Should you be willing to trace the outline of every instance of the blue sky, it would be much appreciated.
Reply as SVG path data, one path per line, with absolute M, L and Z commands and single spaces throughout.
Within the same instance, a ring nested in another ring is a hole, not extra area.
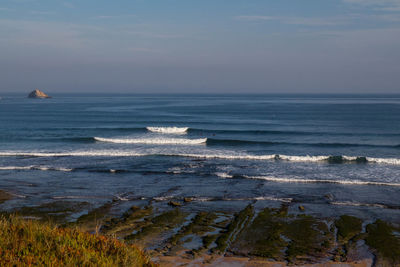
M 1 0 L 0 5 L 0 92 L 25 92 L 37 87 L 49 92 L 93 92 L 170 93 L 182 92 L 189 93 L 294 93 L 400 93 L 400 0 L 189 0 Z

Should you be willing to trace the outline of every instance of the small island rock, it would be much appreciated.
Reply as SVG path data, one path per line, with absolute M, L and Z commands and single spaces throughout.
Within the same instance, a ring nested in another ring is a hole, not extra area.
M 28 96 L 30 98 L 52 98 L 43 92 L 37 89 L 35 89 L 35 90 L 31 92 Z

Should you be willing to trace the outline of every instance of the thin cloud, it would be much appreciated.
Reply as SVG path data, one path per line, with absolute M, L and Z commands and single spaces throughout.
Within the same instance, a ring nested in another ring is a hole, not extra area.
M 284 24 L 296 25 L 315 26 L 328 26 L 341 25 L 346 23 L 346 18 L 342 17 L 324 18 L 317 18 L 299 17 L 277 16 L 271 16 L 251 15 L 241 15 L 234 18 L 238 20 L 251 21 L 277 21 Z
M 273 20 L 277 17 L 268 16 L 252 15 L 243 15 L 239 16 L 236 16 L 235 19 L 239 20 L 256 21 L 264 21 Z
M 344 0 L 342 1 L 348 4 L 358 5 L 372 7 L 376 10 L 393 12 L 397 12 L 400 11 L 400 0 Z
M 45 11 L 31 11 L 28 13 L 35 15 L 51 15 L 55 14 L 55 12 Z
M 276 21 L 283 24 L 293 25 L 312 26 L 333 26 L 348 25 L 355 22 L 360 21 L 367 21 L 394 22 L 400 22 L 400 14 L 395 13 L 391 14 L 385 13 L 387 14 L 375 14 L 371 15 L 361 14 L 349 14 L 345 16 L 330 17 L 324 18 L 295 17 L 279 16 L 271 16 L 249 15 L 244 15 L 235 17 L 236 20 L 259 22 L 267 22 Z
M 123 32 L 130 35 L 137 35 L 143 37 L 161 39 L 172 39 L 181 38 L 185 38 L 186 36 L 178 34 L 173 34 L 155 33 L 151 32 L 135 31 L 131 31 L 128 30 Z
M 137 16 L 132 14 L 130 15 L 101 15 L 93 17 L 93 18 L 98 19 L 113 19 L 124 18 L 135 17 Z

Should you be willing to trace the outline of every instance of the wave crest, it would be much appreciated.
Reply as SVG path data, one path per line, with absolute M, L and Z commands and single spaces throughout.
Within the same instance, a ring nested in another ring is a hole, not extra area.
M 109 138 L 93 137 L 96 141 L 113 143 L 126 144 L 140 144 L 161 145 L 196 145 L 205 144 L 207 140 L 207 138 L 198 139 L 194 139 L 172 138 L 147 138 L 127 139 Z
M 33 165 L 29 166 L 4 166 L 0 167 L 0 170 L 33 170 L 52 171 L 56 171 L 69 172 L 74 170 L 70 168 L 59 167 L 41 166 L 36 166 Z
M 333 184 L 354 185 L 365 185 L 386 186 L 400 186 L 400 183 L 396 183 L 378 182 L 372 181 L 350 180 L 334 180 L 314 179 L 292 178 L 279 177 L 265 176 L 251 176 L 243 175 L 242 177 L 249 179 L 257 179 L 275 182 L 288 183 L 329 183 Z
M 305 156 L 283 155 L 278 154 L 262 155 L 238 154 L 209 154 L 175 153 L 139 153 L 131 151 L 111 150 L 94 150 L 90 151 L 51 152 L 38 151 L 36 152 L 10 151 L 0 151 L 0 156 L 7 157 L 21 156 L 24 157 L 64 157 L 73 156 L 78 157 L 82 156 L 87 157 L 134 157 L 157 156 L 182 157 L 205 159 L 245 160 L 271 161 L 275 160 L 277 161 L 282 160 L 292 162 L 312 162 L 343 163 L 370 163 L 396 165 L 400 165 L 400 158 L 376 158 L 368 157 L 346 156 Z M 143 144 L 144 141 L 148 140 L 152 144 L 168 144 L 191 145 L 197 145 L 205 143 L 207 139 L 184 139 L 172 138 L 170 139 L 111 139 L 109 142 L 118 142 L 122 140 L 122 143 L 132 143 Z M 95 138 L 99 141 L 104 139 L 108 141 L 108 138 Z
M 146 127 L 147 130 L 151 132 L 161 133 L 166 134 L 186 134 L 188 129 L 190 129 L 187 127 Z

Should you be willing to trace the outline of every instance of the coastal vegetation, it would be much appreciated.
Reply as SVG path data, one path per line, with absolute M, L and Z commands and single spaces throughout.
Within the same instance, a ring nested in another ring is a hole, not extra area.
M 115 239 L 96 234 L 91 234 L 70 228 L 61 228 L 49 223 L 45 223 L 32 220 L 24 220 L 16 216 L 0 216 L 0 266 L 154 266 L 149 257 L 140 249 L 133 245 L 126 244 Z

